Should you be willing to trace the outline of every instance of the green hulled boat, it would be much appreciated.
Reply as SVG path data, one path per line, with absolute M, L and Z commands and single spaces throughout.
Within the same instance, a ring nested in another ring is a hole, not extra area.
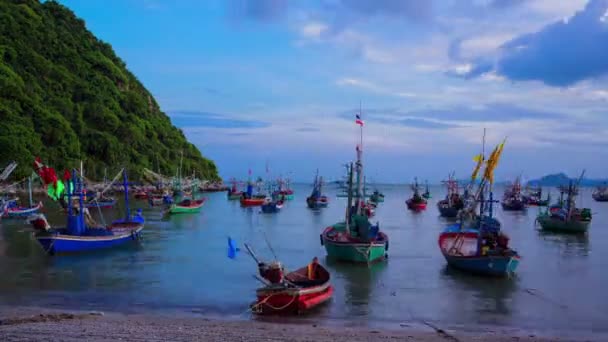
M 576 208 L 575 197 L 578 193 L 578 183 L 573 186 L 572 180 L 566 190 L 562 189 L 559 204 L 552 206 L 544 212 L 540 213 L 536 220 L 539 224 L 542 230 L 548 231 L 570 233 L 586 233 L 591 222 L 592 216 L 590 209 L 586 208 Z M 565 191 L 567 198 L 563 202 L 563 195 Z
M 205 202 L 205 198 L 201 199 L 195 200 L 186 199 L 178 203 L 172 204 L 169 208 L 167 213 L 171 214 L 196 213 L 200 211 Z
M 353 189 L 353 179 L 354 167 L 351 162 L 348 168 L 348 186 L 346 193 L 348 198 L 345 216 L 345 220 L 328 227 L 323 231 L 320 237 L 321 244 L 325 247 L 328 257 L 343 261 L 369 263 L 385 259 L 389 244 L 387 235 L 379 230 L 379 224 L 373 225 L 370 223 L 368 215 L 371 211 L 365 210 L 366 205 L 363 187 L 364 179 L 363 175 L 362 152 L 362 142 L 357 146 L 356 179 L 357 188 Z M 361 131 L 361 141 L 362 139 L 362 121 L 360 121 Z

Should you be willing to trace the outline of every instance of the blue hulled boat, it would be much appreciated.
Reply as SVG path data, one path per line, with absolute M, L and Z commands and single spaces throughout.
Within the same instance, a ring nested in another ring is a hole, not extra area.
M 312 209 L 316 209 L 325 208 L 328 206 L 328 200 L 327 196 L 323 195 L 322 192 L 323 178 L 318 175 L 318 169 L 317 171 L 314 183 L 312 192 L 310 196 L 306 200 L 308 208 Z
M 144 226 L 144 219 L 141 214 L 141 209 L 133 218 L 130 214 L 128 198 L 128 187 L 126 169 L 123 173 L 124 182 L 126 214 L 124 219 L 115 221 L 110 225 L 105 227 L 97 225 L 92 219 L 85 206 L 82 181 L 78 177 L 76 171 L 72 172 L 71 182 L 73 185 L 67 187 L 67 198 L 72 198 L 67 205 L 67 226 L 63 228 L 52 228 L 42 213 L 29 218 L 36 231 L 34 236 L 48 254 L 83 252 L 109 248 L 124 244 L 138 239 Z
M 493 217 L 493 204 L 498 201 L 494 201 L 492 191 L 493 173 L 502 152 L 504 142 L 496 146 L 486 163 L 486 167 L 483 178 L 480 184 L 473 201 L 460 212 L 460 219 L 458 223 L 447 227 L 440 235 L 438 241 L 439 247 L 449 266 L 473 273 L 484 275 L 498 276 L 511 275 L 516 269 L 520 260 L 518 253 L 509 247 L 509 238 L 501 230 L 501 223 Z M 475 159 L 479 162 L 473 172 L 471 186 L 472 186 L 481 167 L 485 160 L 482 154 Z M 477 203 L 480 205 L 479 214 L 476 214 Z M 489 193 L 489 200 L 485 200 L 485 192 Z

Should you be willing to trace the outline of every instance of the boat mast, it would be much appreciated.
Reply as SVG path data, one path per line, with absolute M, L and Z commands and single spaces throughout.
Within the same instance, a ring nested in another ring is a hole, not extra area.
M 350 235 L 350 230 L 349 228 L 350 224 L 349 222 L 350 220 L 352 204 L 353 194 L 352 189 L 353 191 L 353 165 L 351 162 L 348 167 L 348 178 L 347 183 L 348 181 L 347 189 L 348 193 L 347 198 L 347 203 L 345 216 L 346 216 L 345 220 L 346 224 L 346 230 Z
M 357 150 L 357 215 L 360 215 L 362 209 L 360 203 L 362 199 L 361 198 L 363 191 L 362 187 L 363 173 L 363 164 L 362 160 L 363 150 L 363 125 L 359 123 L 360 129 L 360 141 Z M 362 106 L 360 101 L 359 116 L 361 119 L 362 115 Z
M 28 178 L 28 186 L 29 200 L 29 204 L 30 208 L 33 207 L 32 196 L 32 177 L 31 174 Z
M 125 216 L 126 214 L 125 220 L 128 222 L 130 218 L 129 198 L 128 191 L 128 183 L 126 167 L 124 168 L 123 169 L 123 184 L 124 188 L 125 206 Z

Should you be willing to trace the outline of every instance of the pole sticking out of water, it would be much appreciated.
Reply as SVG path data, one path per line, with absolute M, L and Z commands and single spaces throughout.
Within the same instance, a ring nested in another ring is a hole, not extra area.
M 266 243 L 274 257 L 275 261 L 278 261 L 278 259 L 267 237 L 266 232 L 263 232 L 263 235 Z

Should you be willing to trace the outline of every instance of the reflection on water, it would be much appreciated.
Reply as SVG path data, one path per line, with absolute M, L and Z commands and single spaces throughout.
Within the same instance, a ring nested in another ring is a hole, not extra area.
M 227 258 L 227 236 L 241 245 L 246 242 L 254 247 L 260 259 L 271 260 L 275 255 L 290 271 L 304 266 L 315 256 L 321 257 L 331 274 L 335 291 L 332 301 L 305 316 L 308 320 L 345 319 L 360 325 L 372 321 L 396 321 L 425 320 L 448 324 L 493 324 L 534 328 L 569 328 L 608 327 L 608 303 L 599 299 L 608 284 L 607 264 L 608 256 L 607 203 L 586 202 L 595 215 L 587 235 L 563 235 L 538 231 L 533 224 L 538 210 L 532 208 L 525 212 L 505 212 L 496 205 L 496 213 L 513 246 L 523 256 L 515 277 L 501 279 L 477 277 L 447 268 L 437 245 L 438 233 L 452 221 L 439 217 L 435 203 L 444 197 L 444 188 L 434 188 L 426 211 L 416 213 L 406 210 L 405 200 L 410 194 L 408 188 L 387 186 L 380 189 L 386 195 L 385 202 L 379 205 L 375 219 L 390 238 L 389 260 L 372 266 L 346 264 L 324 259 L 325 251 L 319 241 L 319 235 L 324 228 L 342 219 L 346 200 L 332 197 L 329 208 L 309 211 L 304 200 L 310 190 L 310 186 L 298 186 L 295 200 L 287 202 L 278 215 L 261 214 L 258 208 L 241 208 L 238 201 L 227 201 L 224 193 L 207 194 L 208 199 L 201 213 L 193 215 L 186 214 L 164 218 L 158 208 L 149 208 L 146 201 L 134 201 L 134 208 L 142 208 L 147 221 L 142 242 L 113 250 L 86 254 L 51 257 L 45 255 L 21 220 L 3 220 L 0 227 L 0 304 L 31 305 L 131 312 L 159 310 L 247 317 L 248 306 L 255 298 L 255 290 L 260 284 L 251 276 L 257 272 L 255 262 L 242 250 L 234 260 Z M 45 211 L 51 224 L 63 224 L 63 218 L 56 203 L 45 203 Z M 122 215 L 118 210 L 92 211 L 98 222 L 108 222 Z
M 591 248 L 588 234 L 563 234 L 552 232 L 539 230 L 538 233 L 539 237 L 544 241 L 555 248 L 559 249 L 561 254 L 565 257 L 572 256 L 588 256 L 591 250 Z

